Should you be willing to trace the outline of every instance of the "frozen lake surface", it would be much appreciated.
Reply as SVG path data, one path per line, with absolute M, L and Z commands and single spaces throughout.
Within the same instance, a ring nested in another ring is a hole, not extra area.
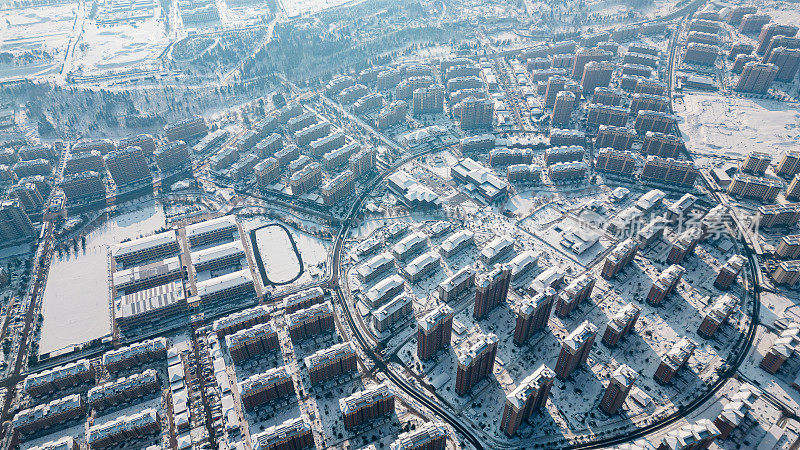
M 271 224 L 254 230 L 255 243 L 266 273 L 266 277 L 271 283 L 281 284 L 290 282 L 299 276 L 302 271 L 302 265 L 288 230 L 277 224 Z
M 109 247 L 127 238 L 134 238 L 151 234 L 165 225 L 165 219 L 162 207 L 151 200 L 136 210 L 115 216 L 106 221 L 87 235 L 85 251 L 79 247 L 78 253 L 71 251 L 60 256 L 56 253 L 53 258 L 44 294 L 43 312 L 44 320 L 39 352 L 44 353 L 83 343 L 111 333 L 111 323 L 109 307 L 109 297 L 107 252 Z

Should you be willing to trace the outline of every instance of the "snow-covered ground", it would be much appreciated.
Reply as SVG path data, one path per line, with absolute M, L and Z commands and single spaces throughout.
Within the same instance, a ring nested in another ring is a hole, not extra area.
M 150 68 L 155 64 L 156 59 L 170 42 L 165 32 L 164 21 L 159 17 L 161 9 L 157 9 L 154 16 L 146 20 L 115 24 L 110 26 L 97 24 L 93 21 L 86 21 L 79 45 L 76 48 L 76 56 L 75 69 L 79 69 L 86 73 L 95 73 L 110 70 L 116 70 L 134 68 L 142 70 Z
M 123 240 L 149 235 L 166 224 L 162 207 L 151 200 L 133 211 L 113 217 L 88 234 L 86 238 L 86 249 L 54 256 L 48 276 L 44 294 L 43 311 L 44 321 L 39 349 L 40 353 L 51 352 L 68 346 L 82 343 L 108 334 L 111 330 L 109 309 L 108 262 L 107 254 L 109 247 Z
M 14 53 L 13 61 L 0 63 L 0 78 L 10 78 L 55 72 L 59 69 L 72 34 L 76 15 L 79 7 L 77 2 L 43 7 L 27 7 L 16 9 L 5 9 L 0 12 L 0 22 L 4 24 L 0 29 L 0 51 Z M 26 57 L 19 57 L 23 53 L 28 53 Z
M 800 113 L 795 106 L 787 103 L 770 100 L 739 97 L 727 97 L 714 93 L 692 93 L 684 95 L 683 102 L 675 102 L 676 113 L 681 119 L 680 128 L 689 151 L 703 155 L 714 156 L 726 156 L 733 159 L 743 159 L 749 151 L 762 151 L 773 155 L 776 160 L 786 150 L 795 149 L 800 136 Z
M 289 241 L 289 235 L 277 226 L 263 228 L 256 232 L 256 237 L 268 277 L 273 282 L 282 283 L 290 280 L 295 277 L 300 269 L 300 265 Z M 302 260 L 302 273 L 298 279 L 294 281 L 293 285 L 304 284 L 321 280 L 327 272 L 328 264 L 328 258 L 331 246 L 330 241 L 300 230 L 295 227 L 283 223 L 296 246 Z M 251 230 L 275 222 L 263 217 L 257 217 L 252 219 L 244 220 L 243 225 L 246 230 Z M 319 226 L 312 226 L 304 220 L 297 217 L 292 217 L 296 224 L 310 230 L 317 230 Z
M 269 225 L 255 231 L 256 244 L 258 248 L 268 279 L 275 283 L 285 283 L 290 281 L 298 275 L 302 269 L 302 267 L 292 244 L 291 238 L 285 229 L 277 225 Z
M 292 17 L 298 16 L 304 14 L 313 14 L 329 8 L 338 6 L 346 3 L 350 0 L 286 0 L 282 2 L 287 16 Z

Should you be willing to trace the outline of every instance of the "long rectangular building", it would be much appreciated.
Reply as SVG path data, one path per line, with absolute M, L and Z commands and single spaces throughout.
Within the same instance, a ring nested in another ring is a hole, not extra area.
M 324 302 L 292 313 L 286 316 L 286 324 L 290 337 L 294 343 L 304 339 L 331 330 L 335 328 L 333 307 L 330 302 Z
M 238 362 L 272 352 L 280 351 L 279 341 L 278 336 L 273 324 L 269 322 L 258 324 L 250 328 L 243 329 L 231 334 L 225 336 L 226 345 L 233 361 Z
M 264 432 L 252 435 L 254 450 L 296 450 L 314 447 L 314 440 L 310 423 L 301 417 L 293 419 L 289 419 L 280 424 L 267 428 Z
M 474 244 L 474 233 L 469 230 L 461 230 L 451 235 L 440 244 L 439 251 L 444 258 L 449 258 L 461 251 L 469 246 Z
M 142 290 L 129 294 L 118 295 L 114 300 L 114 320 L 117 327 L 121 329 L 129 329 L 164 321 L 177 319 L 188 314 L 187 303 L 182 280 L 174 280 L 167 283 Z
M 23 385 L 23 390 L 30 395 L 36 397 L 73 386 L 88 382 L 94 378 L 94 369 L 90 362 L 86 359 L 77 361 L 29 375 L 25 379 Z
M 694 164 L 690 161 L 681 161 L 670 158 L 663 158 L 651 155 L 647 159 L 640 176 L 641 180 L 646 182 L 651 181 L 666 184 L 680 188 L 691 189 L 699 173 Z
M 152 408 L 148 408 L 140 412 L 127 416 L 122 416 L 110 421 L 94 425 L 88 428 L 86 435 L 86 441 L 90 449 L 96 449 L 110 447 L 121 443 L 140 439 L 142 436 L 154 434 L 160 430 L 160 425 L 159 416 L 157 410 Z
M 117 264 L 123 267 L 127 267 L 158 259 L 164 259 L 178 254 L 179 247 L 174 230 L 168 231 L 137 239 L 115 245 L 111 250 L 112 256 Z
M 324 290 L 320 287 L 316 287 L 308 289 L 287 296 L 284 300 L 285 313 L 288 314 L 311 306 L 315 304 L 322 303 L 324 300 Z
M 246 259 L 245 249 L 240 239 L 235 241 L 196 251 L 191 253 L 191 258 L 195 272 L 218 270 L 234 266 L 243 266 L 242 261 Z
M 394 260 L 390 252 L 385 252 L 371 258 L 356 269 L 356 275 L 362 283 L 370 282 L 371 281 L 394 265 Z
M 185 233 L 191 247 L 204 246 L 216 242 L 233 240 L 234 234 L 238 234 L 238 224 L 235 216 L 231 215 L 226 215 L 217 218 L 186 226 Z
M 340 376 L 357 370 L 357 356 L 355 347 L 352 342 L 347 341 L 316 352 L 305 359 L 305 365 L 308 370 L 311 385 L 317 385 L 325 382 Z
M 238 389 L 240 394 L 243 407 L 247 410 L 252 410 L 265 404 L 284 397 L 295 394 L 290 368 L 286 365 L 270 369 L 265 372 L 254 375 L 238 383 Z
M 413 311 L 413 298 L 412 294 L 403 293 L 372 312 L 372 323 L 376 331 L 382 332 L 390 328 L 396 323 L 403 321 L 407 317 L 411 315 Z
M 344 427 L 349 430 L 382 416 L 390 414 L 394 411 L 394 394 L 386 384 L 380 384 L 354 393 L 349 396 L 339 400 L 340 408 L 343 418 Z
M 221 337 L 234 332 L 248 328 L 258 324 L 264 323 L 269 321 L 271 317 L 270 311 L 268 307 L 264 305 L 260 305 L 255 307 L 246 309 L 241 311 L 221 318 L 214 321 L 212 329 L 217 335 Z
M 165 359 L 167 354 L 167 343 L 165 338 L 162 337 L 144 341 L 104 353 L 102 357 L 102 363 L 106 371 L 112 374 L 124 369 L 137 366 L 157 360 Z
M 394 297 L 403 291 L 405 285 L 403 280 L 399 275 L 395 274 L 382 280 L 376 284 L 365 293 L 364 298 L 369 305 L 374 308 L 380 307 L 385 302 Z
M 15 415 L 11 423 L 11 430 L 14 436 L 15 441 L 19 435 L 30 435 L 38 432 L 46 428 L 52 427 L 77 418 L 83 416 L 85 413 L 84 403 L 82 397 L 78 394 L 74 394 L 69 396 L 57 399 L 45 404 L 41 404 L 31 408 L 22 410 Z
M 448 302 L 456 298 L 462 293 L 466 291 L 474 284 L 475 272 L 471 267 L 467 266 L 457 272 L 449 277 L 437 286 L 437 291 L 440 301 L 447 303 Z
M 244 269 L 206 280 L 196 283 L 197 294 L 201 300 L 206 305 L 220 304 L 249 297 L 254 298 L 256 294 L 254 283 L 251 272 L 249 268 Z
M 135 266 L 114 272 L 112 278 L 115 291 L 119 293 L 131 294 L 141 290 L 151 288 L 160 285 L 182 278 L 183 274 L 183 270 L 179 257 L 176 256 L 162 261 L 140 266 Z
M 106 382 L 90 389 L 87 394 L 87 401 L 90 407 L 96 410 L 101 410 L 112 406 L 131 401 L 152 393 L 158 391 L 160 387 L 159 379 L 155 370 L 151 368 L 139 373 L 111 381 Z

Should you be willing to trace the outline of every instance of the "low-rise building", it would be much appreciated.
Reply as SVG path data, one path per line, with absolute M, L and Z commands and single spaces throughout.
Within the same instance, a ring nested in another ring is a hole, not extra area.
M 437 291 L 440 301 L 447 303 L 459 297 L 464 292 L 468 290 L 474 284 L 475 276 L 475 271 L 470 267 L 468 266 L 463 268 L 449 277 L 437 286 Z
M 373 328 L 378 332 L 383 332 L 391 328 L 394 324 L 402 322 L 406 318 L 410 316 L 413 312 L 413 300 L 414 298 L 412 294 L 403 293 L 388 302 L 376 310 L 372 311 L 372 320 Z
M 325 349 L 320 350 L 306 358 L 304 360 L 312 387 L 318 385 L 343 375 L 357 370 L 357 356 L 355 347 L 352 342 L 347 342 L 337 344 Z
M 349 396 L 339 400 L 340 410 L 342 414 L 344 426 L 348 430 L 356 428 L 361 425 L 382 416 L 394 413 L 394 402 L 395 396 L 391 389 L 385 384 L 379 384 L 354 393 Z
M 277 333 L 274 326 L 271 322 L 256 324 L 250 328 L 246 328 L 225 336 L 225 342 L 232 360 L 235 362 L 239 362 L 243 361 L 273 352 L 280 351 L 279 341 Z
M 254 375 L 239 382 L 238 387 L 243 407 L 249 411 L 276 400 L 294 394 L 295 392 L 290 368 L 286 365 L 270 369 L 265 372 Z

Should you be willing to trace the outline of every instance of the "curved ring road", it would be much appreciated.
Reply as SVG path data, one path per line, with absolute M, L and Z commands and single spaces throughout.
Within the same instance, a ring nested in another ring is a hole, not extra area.
M 421 156 L 441 150 L 437 146 L 411 155 L 391 165 L 361 194 L 344 220 L 335 242 L 330 284 L 356 340 L 362 349 L 378 370 L 383 373 L 404 393 L 429 409 L 451 426 L 476 449 L 485 449 L 484 443 L 458 418 L 457 414 L 445 408 L 426 393 L 418 389 L 402 377 L 393 372 L 383 358 L 375 352 L 354 319 L 340 282 L 342 265 L 342 247 L 348 230 L 367 197 L 392 173 L 406 163 Z M 593 449 L 604 448 L 641 438 L 668 427 L 691 414 L 715 396 L 728 380 L 734 377 L 738 369 L 745 359 L 754 341 L 759 318 L 760 300 L 760 289 L 758 275 L 758 264 L 746 240 L 746 235 L 740 224 L 736 222 L 740 232 L 739 242 L 745 253 L 752 278 L 747 287 L 752 299 L 752 308 L 750 312 L 750 321 L 743 345 L 714 383 L 707 390 L 687 404 L 678 408 L 675 412 L 648 425 L 629 432 L 623 435 L 594 440 L 590 442 L 574 444 L 566 448 L 581 449 Z M 677 33 L 670 39 L 670 51 L 668 73 L 668 93 L 672 101 L 672 93 L 677 42 Z M 701 177 L 703 184 L 721 204 L 723 200 L 713 191 L 705 178 Z M 705 1 L 693 2 L 688 9 L 687 18 Z M 499 443 L 493 443 L 493 447 L 497 447 Z

